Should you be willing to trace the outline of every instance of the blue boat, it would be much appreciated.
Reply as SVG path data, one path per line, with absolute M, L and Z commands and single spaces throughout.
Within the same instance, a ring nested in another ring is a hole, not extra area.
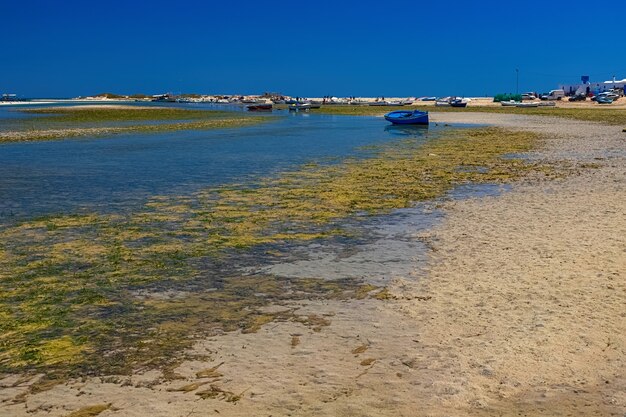
M 428 125 L 428 112 L 420 111 L 421 110 L 407 111 L 401 110 L 388 113 L 384 116 L 386 120 L 394 124 L 409 124 Z

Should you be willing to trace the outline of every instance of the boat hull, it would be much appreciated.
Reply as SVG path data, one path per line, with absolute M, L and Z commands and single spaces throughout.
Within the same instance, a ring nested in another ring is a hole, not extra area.
M 384 116 L 386 120 L 394 124 L 401 125 L 428 125 L 429 122 L 428 117 L 428 112 L 414 111 L 396 111 L 387 114 Z
M 246 107 L 248 111 L 271 111 L 273 107 L 272 104 L 256 104 L 254 105 L 249 105 Z
M 313 105 L 306 103 L 304 104 L 293 104 L 289 106 L 289 110 L 292 111 L 307 111 L 312 108 L 313 108 Z

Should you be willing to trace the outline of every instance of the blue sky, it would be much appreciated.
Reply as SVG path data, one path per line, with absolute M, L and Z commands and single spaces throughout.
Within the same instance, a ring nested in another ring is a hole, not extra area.
M 519 90 L 550 90 L 561 82 L 576 82 L 583 73 L 591 76 L 592 81 L 626 77 L 625 33 L 626 10 L 616 2 L 570 0 L 390 2 L 324 0 L 306 1 L 259 0 L 215 1 L 23 1 L 1 0 L 0 69 L 0 92 L 16 93 L 24 97 L 66 97 L 104 92 L 131 93 L 181 92 L 251 94 L 270 90 L 299 96 L 347 95 L 366 96 L 479 95 L 515 91 L 516 71 L 519 67 Z

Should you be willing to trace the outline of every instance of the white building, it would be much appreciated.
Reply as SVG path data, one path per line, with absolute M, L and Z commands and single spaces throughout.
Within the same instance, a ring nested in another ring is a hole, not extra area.
M 626 78 L 621 80 L 616 80 L 615 78 L 612 80 L 601 82 L 592 82 L 588 81 L 588 77 L 581 77 L 582 82 L 575 84 L 562 84 L 558 86 L 565 91 L 566 95 L 585 94 L 593 93 L 596 94 L 613 89 L 624 89 L 626 85 Z

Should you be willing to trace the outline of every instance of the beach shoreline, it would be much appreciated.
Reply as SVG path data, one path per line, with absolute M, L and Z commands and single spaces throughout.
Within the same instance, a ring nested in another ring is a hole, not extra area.
M 552 415 L 621 416 L 626 408 L 626 371 L 623 359 L 626 348 L 624 257 L 626 229 L 623 203 L 626 199 L 623 135 L 620 127 L 578 121 L 504 114 L 432 113 L 433 123 L 474 123 L 537 132 L 545 136 L 544 148 L 528 156 L 536 160 L 567 161 L 578 167 L 578 173 L 562 179 L 526 178 L 501 195 L 435 203 L 445 214 L 443 221 L 428 230 L 405 228 L 413 240 L 428 247 L 428 261 L 415 257 L 412 270 L 388 277 L 385 297 L 343 301 L 337 300 L 296 302 L 271 307 L 296 311 L 298 315 L 316 317 L 321 325 L 315 329 L 293 321 L 266 324 L 256 333 L 230 333 L 197 341 L 192 352 L 207 359 L 186 361 L 173 371 L 179 379 L 165 380 L 160 370 L 106 379 L 73 380 L 41 393 L 27 395 L 22 403 L 13 403 L 37 378 L 20 381 L 18 376 L 0 380 L 0 407 L 13 416 L 65 416 L 76 410 L 101 406 L 100 416 L 286 415 L 311 416 L 445 416 Z

